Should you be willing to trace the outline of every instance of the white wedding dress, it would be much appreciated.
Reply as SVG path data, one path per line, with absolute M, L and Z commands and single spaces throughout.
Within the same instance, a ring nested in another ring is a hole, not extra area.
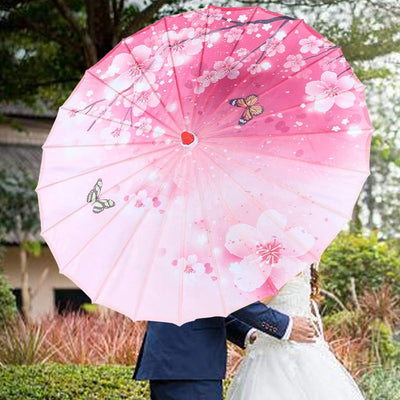
M 254 344 L 248 346 L 247 353 L 228 391 L 227 400 L 365 400 L 352 377 L 340 362 L 335 358 L 323 336 L 321 319 L 316 306 L 310 299 L 311 292 L 310 283 L 310 268 L 306 270 L 285 285 L 269 304 L 269 306 L 288 315 L 309 317 L 313 320 L 319 333 L 316 343 L 297 343 L 290 341 L 277 339 L 259 331 L 258 336 Z

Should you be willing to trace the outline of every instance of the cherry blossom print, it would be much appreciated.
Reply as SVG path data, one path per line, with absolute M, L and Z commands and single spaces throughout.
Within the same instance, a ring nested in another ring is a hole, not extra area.
M 224 33 L 224 36 L 227 40 L 228 43 L 231 43 L 240 39 L 243 33 L 243 29 L 237 28 L 233 28 L 228 30 Z
M 172 260 L 172 265 L 178 268 L 183 271 L 183 272 L 189 276 L 197 276 L 205 274 L 206 270 L 205 264 L 198 262 L 198 257 L 196 254 L 192 254 L 187 257 L 188 258 L 182 257 L 177 260 Z
M 160 137 L 164 135 L 166 131 L 162 128 L 158 126 L 156 126 L 153 130 L 153 137 L 156 138 Z
M 271 64 L 268 62 L 264 61 L 260 63 L 254 63 L 250 65 L 247 69 L 250 73 L 254 75 L 254 74 L 258 73 L 263 72 L 271 68 Z
M 290 69 L 294 72 L 298 72 L 306 63 L 303 58 L 302 55 L 298 54 L 296 55 L 291 55 L 287 56 L 287 60 L 285 64 L 284 63 L 284 68 Z
M 133 85 L 136 92 L 141 92 L 150 89 L 151 85 L 155 83 L 156 79 L 155 72 L 159 71 L 163 64 L 162 56 L 156 55 L 152 56 L 152 52 L 150 48 L 144 45 L 140 45 L 133 48 L 130 53 L 121 53 L 114 57 L 112 64 L 110 68 L 120 73 L 120 76 L 113 80 L 111 86 L 117 90 L 121 91 Z
M 154 206 L 153 203 L 152 199 L 148 194 L 147 190 L 143 189 L 133 194 L 129 194 L 124 197 L 124 201 L 129 201 L 132 206 L 132 210 L 142 209 L 146 209 L 149 207 Z
M 252 34 L 256 32 L 258 32 L 259 28 L 260 27 L 256 24 L 250 24 L 246 26 L 245 31 L 246 33 L 251 35 Z
M 321 76 L 321 80 L 307 83 L 305 90 L 311 99 L 315 101 L 314 109 L 321 112 L 325 112 L 331 109 L 335 103 L 338 107 L 346 109 L 354 106 L 355 98 L 355 94 L 349 91 L 354 87 L 355 82 L 353 78 L 349 76 L 338 77 L 336 73 L 329 71 L 325 71 Z
M 238 50 L 234 51 L 234 55 L 235 54 L 239 57 L 243 57 L 249 53 L 248 49 L 244 48 L 239 48 Z
M 133 114 L 135 116 L 139 116 L 143 114 L 146 110 L 148 106 L 154 108 L 158 106 L 160 102 L 159 93 L 152 91 L 146 91 L 141 93 L 137 93 L 133 92 L 128 94 L 124 97 L 123 103 L 124 107 L 132 108 Z
M 230 79 L 235 79 L 240 74 L 239 70 L 242 66 L 244 64 L 240 63 L 242 62 L 236 61 L 233 57 L 229 56 L 224 59 L 224 61 L 219 61 L 215 62 L 214 67 L 216 71 L 216 77 L 219 79 L 224 79 L 222 78 L 227 77 Z
M 208 34 L 208 33 L 203 35 L 202 37 L 202 41 L 205 42 L 208 48 L 212 47 L 213 45 L 217 43 L 221 36 L 222 35 L 218 32 L 213 32 Z M 198 33 L 199 35 L 205 33 L 206 31 L 204 28 L 204 32 L 200 32 Z
M 195 87 L 194 92 L 197 94 L 203 93 L 205 89 L 205 88 L 209 87 L 211 83 L 215 83 L 218 79 L 216 70 L 210 71 L 206 71 L 205 70 L 201 76 L 197 78 L 198 85 Z
M 167 53 L 167 61 L 170 66 L 179 66 L 190 60 L 192 56 L 198 54 L 203 49 L 203 44 L 201 39 L 195 37 L 196 33 L 195 28 L 185 28 L 178 32 L 172 31 L 166 32 L 163 36 L 163 41 L 164 45 L 168 46 L 169 50 Z
M 141 117 L 134 125 L 134 126 L 136 129 L 135 133 L 137 136 L 141 136 L 142 135 L 150 132 L 152 128 L 152 119 L 147 117 Z
M 313 35 L 312 35 L 307 38 L 302 39 L 299 41 L 300 47 L 301 45 L 300 52 L 303 53 L 307 53 L 309 52 L 313 54 L 318 54 L 319 50 L 320 52 L 320 48 L 323 44 L 323 41 L 315 36 Z
M 274 37 L 266 43 L 260 47 L 260 50 L 264 52 L 268 57 L 272 57 L 276 55 L 278 53 L 282 53 L 285 51 L 285 47 L 281 40 L 278 39 Z
M 200 19 L 203 21 L 207 22 L 207 25 L 209 25 L 213 24 L 216 20 L 220 20 L 223 16 L 223 14 L 221 10 L 219 9 L 208 9 L 207 13 L 201 13 Z
M 285 268 L 289 265 L 301 267 L 304 263 L 297 258 L 302 256 L 313 248 L 315 241 L 313 236 L 300 227 L 295 227 L 287 228 L 287 217 L 273 209 L 265 210 L 259 217 L 255 227 L 242 223 L 230 227 L 226 235 L 225 246 L 230 253 L 242 259 L 241 261 L 231 264 L 230 270 L 233 274 L 235 283 L 242 291 L 252 291 L 263 285 L 271 274 L 273 268 Z
M 115 123 L 104 128 L 100 132 L 100 137 L 103 142 L 111 144 L 119 144 L 123 145 L 129 143 L 131 134 L 130 127 L 125 124 L 116 125 Z
M 214 22 L 220 20 L 223 16 L 223 12 L 219 9 L 210 9 L 206 10 L 202 10 L 190 12 L 187 12 L 183 14 L 184 17 L 191 20 L 190 22 L 191 26 L 196 27 L 200 25 L 204 25 L 206 22 L 208 26 L 209 26 L 213 24 Z

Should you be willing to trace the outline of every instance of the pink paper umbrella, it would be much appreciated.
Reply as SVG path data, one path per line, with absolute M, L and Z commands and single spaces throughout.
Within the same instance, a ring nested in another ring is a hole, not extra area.
M 319 260 L 324 250 L 351 218 L 352 210 L 369 172 L 370 139 L 373 131 L 364 98 L 364 87 L 354 74 L 339 48 L 312 29 L 304 21 L 267 11 L 259 7 L 226 8 L 210 7 L 165 18 L 123 40 L 105 57 L 87 71 L 74 91 L 61 108 L 48 138 L 43 146 L 43 158 L 38 186 L 42 231 L 62 273 L 78 285 L 95 303 L 107 306 L 137 320 L 167 321 L 179 324 L 201 317 L 223 316 L 259 299 L 275 294 L 285 283 L 311 263 Z

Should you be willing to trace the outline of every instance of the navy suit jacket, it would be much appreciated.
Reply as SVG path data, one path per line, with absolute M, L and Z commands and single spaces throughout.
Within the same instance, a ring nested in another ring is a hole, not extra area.
M 133 378 L 139 380 L 219 380 L 225 378 L 227 356 L 226 339 L 243 348 L 246 335 L 250 329 L 254 327 L 278 338 L 283 336 L 290 320 L 288 316 L 270 308 L 262 303 L 257 302 L 235 312 L 226 318 L 216 317 L 199 319 L 185 324 L 179 327 L 173 324 L 160 322 L 149 322 L 139 355 Z

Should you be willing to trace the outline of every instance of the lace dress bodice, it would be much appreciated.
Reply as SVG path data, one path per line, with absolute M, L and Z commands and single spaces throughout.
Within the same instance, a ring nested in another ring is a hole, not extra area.
M 316 304 L 311 301 L 311 272 L 310 268 L 306 268 L 303 272 L 291 279 L 268 304 L 268 306 L 285 314 L 294 317 L 308 317 L 312 321 L 320 339 L 323 339 L 322 322 Z M 253 346 L 254 350 L 258 348 L 275 344 L 280 346 L 284 346 L 291 343 L 277 339 L 263 332 L 259 332 L 258 337 Z
M 311 317 L 311 311 L 310 304 L 311 288 L 310 284 L 311 276 L 311 272 L 309 267 L 300 274 L 291 279 L 286 285 L 282 287 L 278 294 L 270 301 L 269 306 L 279 311 L 291 316 L 298 316 Z

